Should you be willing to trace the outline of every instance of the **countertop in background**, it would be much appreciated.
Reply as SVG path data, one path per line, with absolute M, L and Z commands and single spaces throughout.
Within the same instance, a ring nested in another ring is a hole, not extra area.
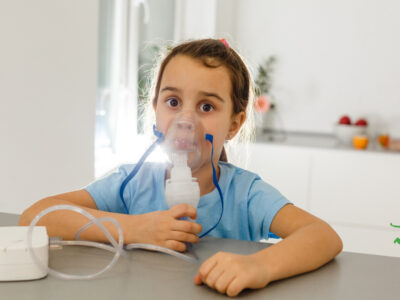
M 256 135 L 256 143 L 265 143 L 274 145 L 291 146 L 311 148 L 317 148 L 337 150 L 342 150 L 364 152 L 370 152 L 386 154 L 400 154 L 400 152 L 382 148 L 373 138 L 371 138 L 368 147 L 364 150 L 357 150 L 351 145 L 345 145 L 339 142 L 333 134 L 316 133 L 306 132 L 282 131 L 273 131 L 265 129 Z

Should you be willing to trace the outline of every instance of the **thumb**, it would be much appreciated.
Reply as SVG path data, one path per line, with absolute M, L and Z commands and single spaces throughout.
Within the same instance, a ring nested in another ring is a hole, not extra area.
M 197 215 L 196 209 L 192 206 L 187 204 L 179 204 L 170 208 L 169 210 L 173 218 L 178 219 L 186 216 L 191 218 L 192 219 L 196 219 Z

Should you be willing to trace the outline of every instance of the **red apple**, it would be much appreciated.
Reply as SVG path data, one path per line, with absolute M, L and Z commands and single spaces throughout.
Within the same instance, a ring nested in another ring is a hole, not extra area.
M 351 120 L 349 116 L 345 115 L 341 117 L 339 121 L 339 124 L 349 125 L 351 124 Z
M 368 124 L 368 122 L 364 119 L 362 118 L 358 120 L 357 121 L 355 124 L 357 126 L 367 126 Z

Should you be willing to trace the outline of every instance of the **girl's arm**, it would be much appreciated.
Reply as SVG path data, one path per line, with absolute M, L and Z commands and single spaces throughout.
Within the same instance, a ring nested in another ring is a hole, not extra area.
M 89 193 L 85 190 L 78 190 L 71 192 L 62 194 L 42 199 L 34 204 L 23 212 L 19 221 L 19 225 L 28 226 L 36 215 L 41 211 L 48 207 L 60 204 L 67 204 L 81 207 L 97 218 L 106 216 L 114 218 L 120 225 L 124 234 L 124 244 L 141 242 L 155 244 L 175 250 L 180 251 L 185 251 L 186 247 L 185 242 L 198 242 L 198 238 L 197 234 L 201 232 L 201 225 L 187 221 L 177 220 L 185 215 L 195 220 L 196 216 L 196 210 L 192 207 L 188 205 L 177 205 L 166 211 L 158 211 L 140 215 L 129 215 L 102 211 L 98 210 L 95 202 Z M 48 214 L 41 218 L 38 225 L 46 226 L 49 236 L 59 236 L 66 240 L 73 240 L 77 231 L 90 221 L 81 214 L 65 210 L 60 210 Z M 82 239 L 104 242 L 108 242 L 108 240 L 100 229 L 94 225 L 85 230 L 81 235 Z M 118 236 L 116 228 L 112 223 L 103 223 L 116 240 Z
M 269 281 L 273 281 L 313 270 L 318 268 L 331 260 L 342 251 L 343 246 L 341 238 L 338 235 L 327 223 L 303 210 L 293 205 L 287 205 L 280 210 L 274 219 L 271 225 L 271 231 L 284 239 L 282 241 L 255 254 L 255 256 L 260 262 L 264 262 L 264 267 L 268 266 Z
M 226 293 L 230 296 L 236 296 L 245 288 L 261 288 L 266 286 L 269 282 L 288 277 L 316 269 L 334 258 L 342 249 L 342 241 L 335 231 L 325 222 L 306 212 L 292 205 L 285 205 L 276 215 L 271 225 L 271 231 L 281 237 L 282 241 L 258 252 L 247 256 L 228 253 L 218 253 L 204 262 L 194 280 L 196 284 L 204 283 L 222 293 Z

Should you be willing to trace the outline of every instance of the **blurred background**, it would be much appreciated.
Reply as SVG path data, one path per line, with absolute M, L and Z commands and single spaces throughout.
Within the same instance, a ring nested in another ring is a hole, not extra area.
M 342 236 L 347 251 L 400 256 L 400 245 L 393 242 L 400 233 L 390 223 L 400 225 L 400 189 L 398 185 L 400 169 L 400 153 L 396 147 L 400 134 L 400 91 L 398 85 L 400 77 L 400 20 L 397 15 L 400 3 L 394 0 L 284 0 L 280 1 L 266 0 L 57 0 L 15 0 L 0 2 L 0 167 L 0 212 L 20 213 L 29 205 L 46 196 L 81 188 L 123 163 L 137 161 L 150 141 L 143 134 L 143 106 L 156 58 L 162 48 L 183 40 L 198 38 L 225 38 L 247 61 L 258 86 L 256 113 L 257 134 L 255 143 L 250 145 L 247 160 L 232 156 L 231 160 L 259 174 L 297 205 L 328 221 Z

